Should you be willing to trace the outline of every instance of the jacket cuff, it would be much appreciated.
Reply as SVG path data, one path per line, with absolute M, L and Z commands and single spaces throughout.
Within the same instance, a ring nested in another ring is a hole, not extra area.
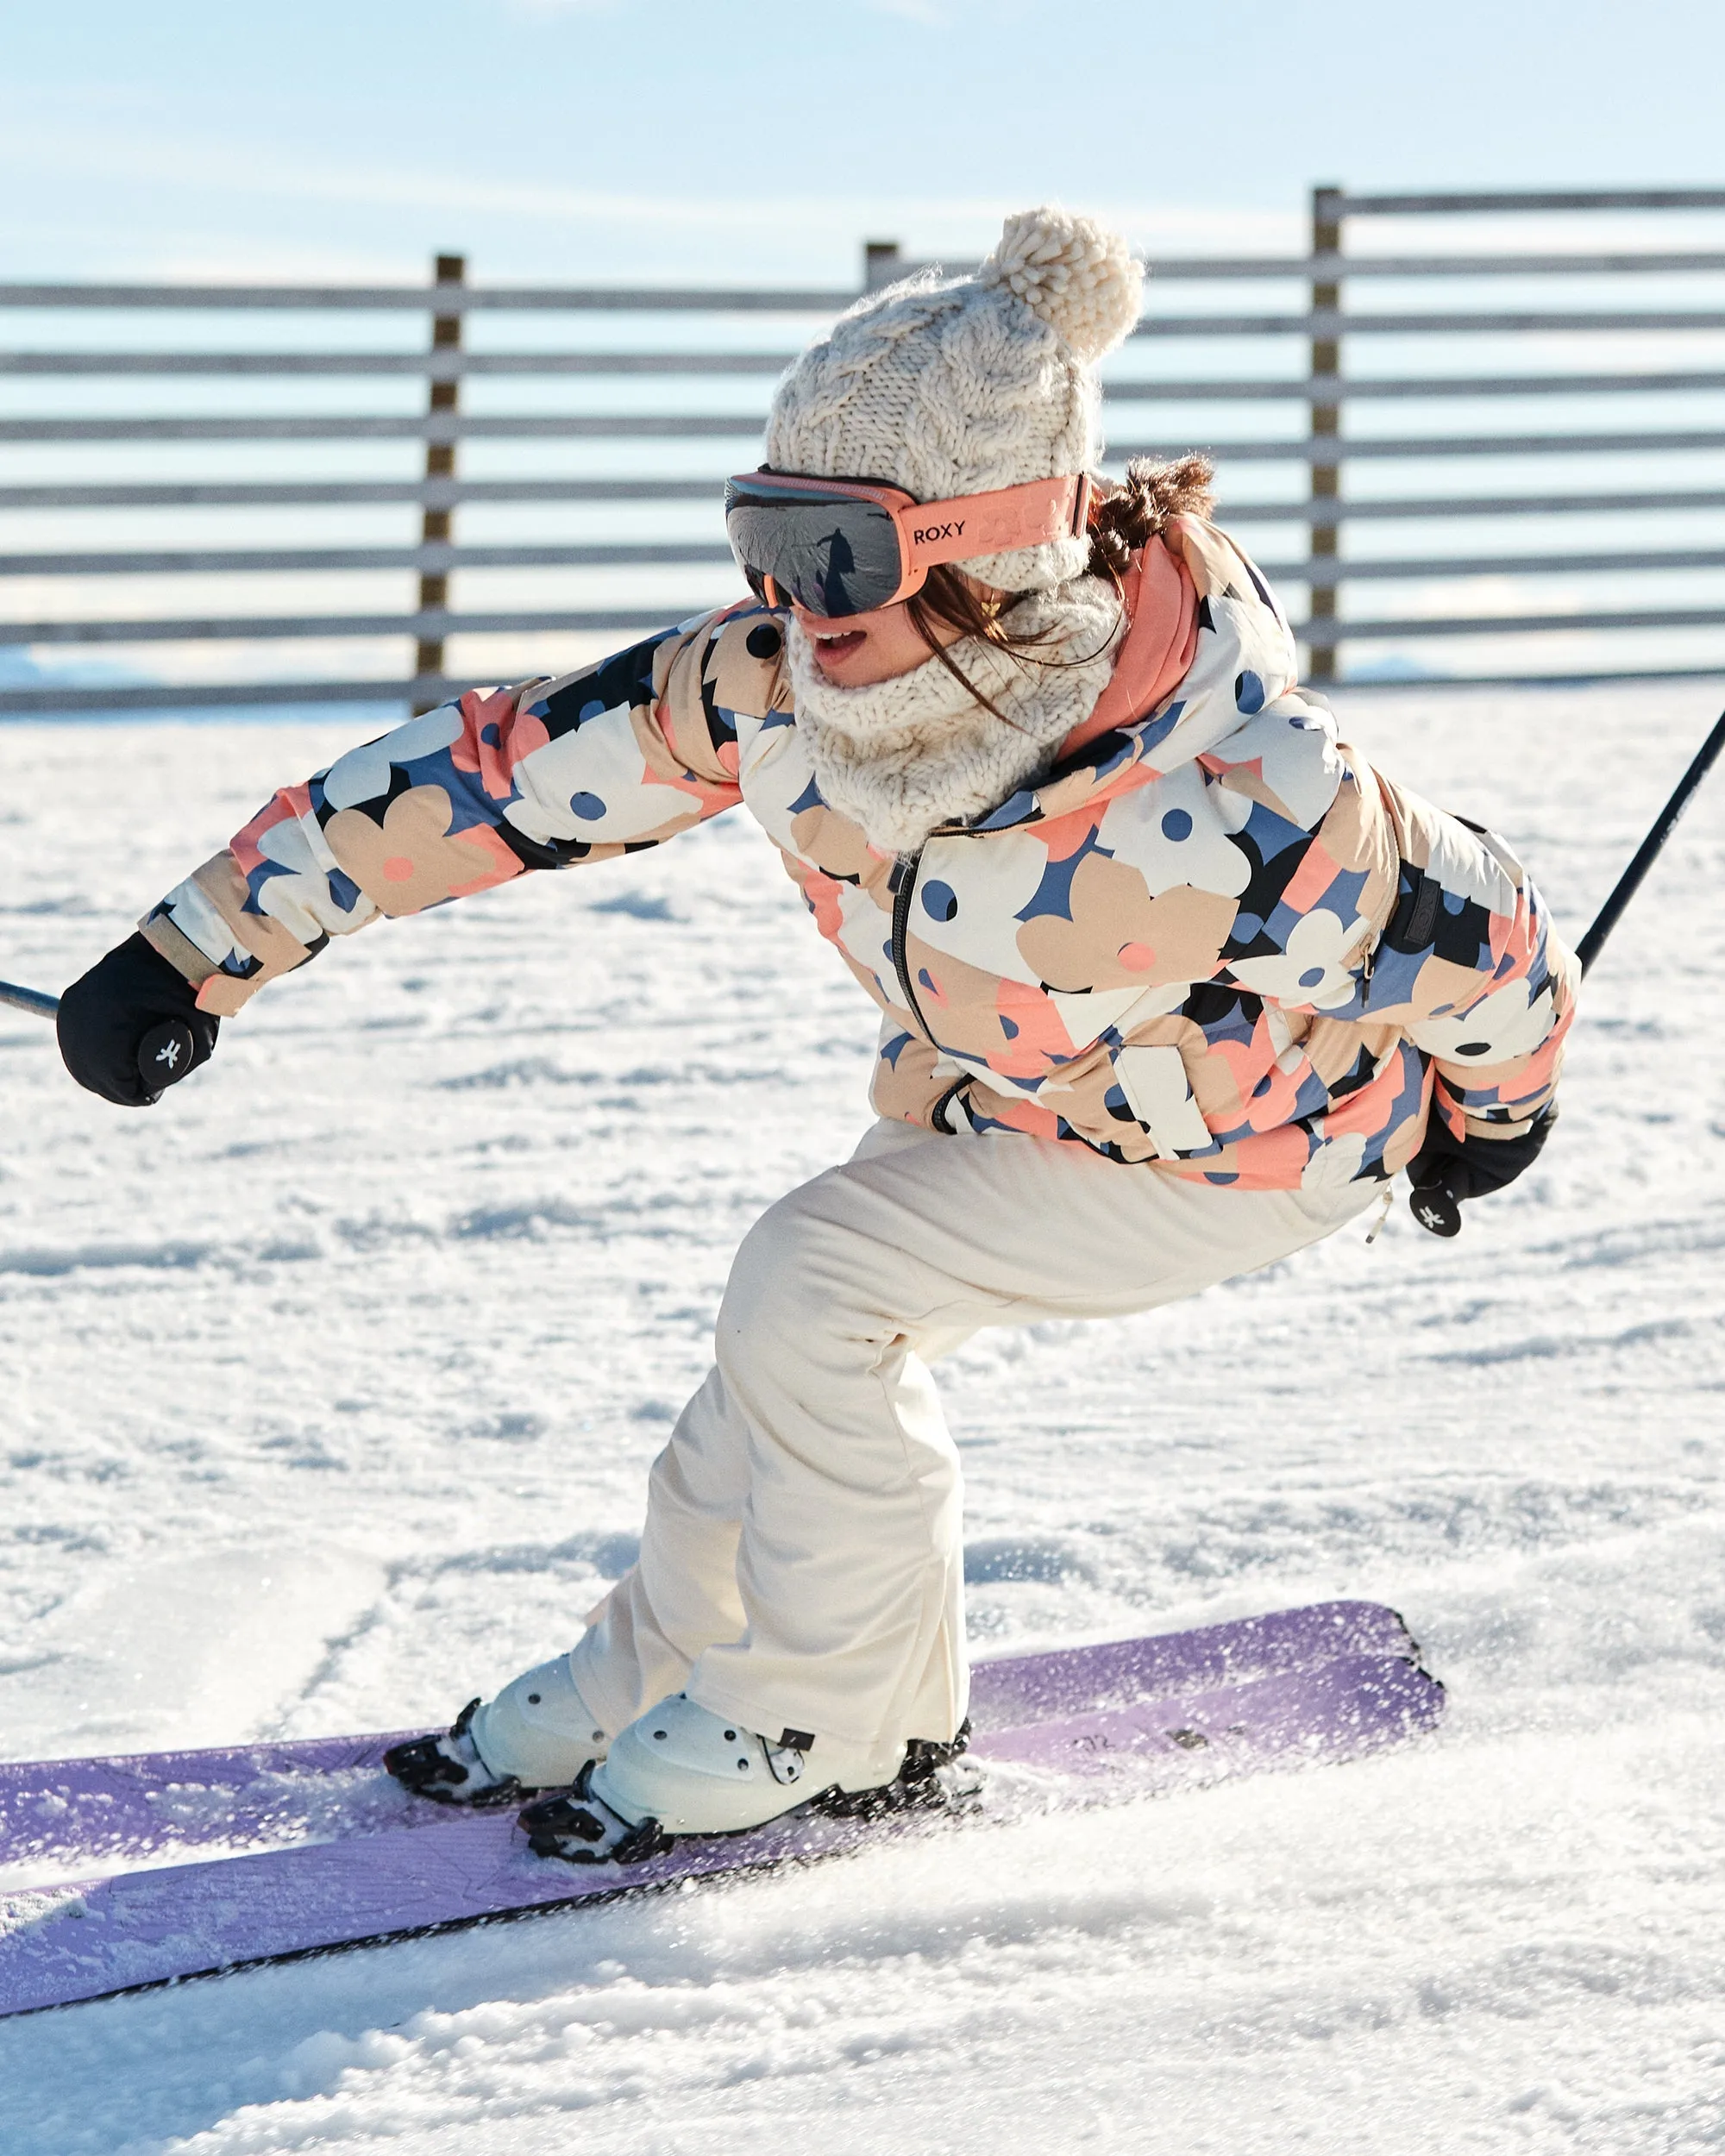
M 177 926 L 166 914 L 156 909 L 138 922 L 139 931 L 154 950 L 185 978 L 193 989 L 199 989 L 218 968 Z

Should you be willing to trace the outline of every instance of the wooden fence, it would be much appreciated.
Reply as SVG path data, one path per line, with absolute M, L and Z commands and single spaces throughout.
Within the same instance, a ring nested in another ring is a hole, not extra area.
M 453 638 L 624 636 L 700 610 L 730 589 L 718 500 L 722 472 L 755 463 L 768 385 L 806 335 L 856 297 L 855 291 L 495 287 L 469 283 L 461 258 L 441 255 L 428 286 L 0 285 L 7 319 L 93 325 L 78 348 L 0 350 L 17 412 L 0 418 L 0 546 L 47 523 L 79 542 L 0 552 L 11 597 L 0 638 L 21 659 L 0 680 L 0 714 L 435 701 L 475 678 L 448 661 Z M 1107 381 L 1111 461 L 1205 448 L 1218 458 L 1225 509 L 1295 606 L 1312 680 L 1364 680 L 1408 647 L 1396 680 L 1548 680 L 1725 674 L 1725 249 L 1661 245 L 1669 214 L 1725 211 L 1725 190 L 1362 196 L 1319 188 L 1306 254 L 1153 260 L 1145 318 Z M 450 586 L 502 571 L 661 574 L 687 574 L 691 588 L 651 604 L 458 605 Z M 405 572 L 403 602 L 377 611 L 246 611 L 246 579 L 367 576 Z M 199 379 L 241 385 L 255 378 L 295 385 L 279 412 L 137 409 L 138 392 L 177 404 Z M 291 640 L 402 654 L 380 669 L 294 680 L 271 653 Z M 1354 249 L 1360 228 L 1492 235 L 1532 218 L 1541 245 Z M 416 384 L 417 410 L 324 409 L 328 384 Z M 102 650 L 124 649 L 133 671 L 158 646 L 184 679 L 93 679 Z M 304 534 L 315 511 L 317 543 L 229 544 L 235 515 Z M 511 409 L 514 383 L 569 384 L 580 410 Z M 215 580 L 221 608 L 171 611 L 177 582 Z M 891 245 L 865 248 L 864 289 L 908 268 Z M 489 540 L 457 539 L 458 511 L 520 520 Z M 417 522 L 388 545 L 354 535 L 380 509 Z M 587 536 L 534 538 L 529 519 L 576 510 Z M 85 380 L 104 385 L 104 411 L 67 411 Z M 150 538 L 170 525 L 176 543 L 91 544 L 91 535 Z M 618 536 L 645 509 L 668 536 Z M 1414 604 L 1374 611 L 1374 594 L 1399 587 Z M 1516 419 L 1530 401 L 1553 415 L 1535 432 Z M 1448 649 L 1471 655 L 1458 676 L 1433 659 Z M 134 325 L 175 324 L 160 349 Z M 399 328 L 428 323 L 407 349 Z

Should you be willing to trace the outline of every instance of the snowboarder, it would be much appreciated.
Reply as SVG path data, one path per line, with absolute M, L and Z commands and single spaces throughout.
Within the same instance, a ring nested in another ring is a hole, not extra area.
M 575 1645 L 392 1760 L 409 1787 L 454 1803 L 540 1799 L 535 1846 L 600 1856 L 630 1835 L 746 1829 L 826 1791 L 864 1804 L 914 1789 L 961 1739 L 966 1708 L 958 1465 L 928 1366 L 980 1326 L 1138 1312 L 1289 1256 L 1359 1213 L 1401 1168 L 1462 1198 L 1500 1188 L 1530 1164 L 1546 1134 L 1578 974 L 1505 843 L 1377 774 L 1297 680 L 1289 623 L 1253 564 L 1210 520 L 1206 465 L 1133 466 L 1123 486 L 1100 480 L 1098 362 L 1136 323 L 1142 277 L 1120 236 L 1087 219 L 1043 209 L 1015 216 L 975 274 L 919 274 L 862 299 L 791 367 L 774 394 L 763 466 L 727 488 L 727 529 L 754 595 L 564 678 L 463 695 L 283 791 L 62 999 L 60 1038 L 72 1075 L 110 1100 L 142 1105 L 139 1043 L 169 1020 L 201 1065 L 224 1017 L 341 934 L 543 869 L 611 860 L 743 802 L 777 843 L 819 927 L 883 1012 L 871 1128 L 852 1156 L 778 1201 L 742 1242 L 718 1318 L 715 1363 L 653 1468 L 640 1556 Z

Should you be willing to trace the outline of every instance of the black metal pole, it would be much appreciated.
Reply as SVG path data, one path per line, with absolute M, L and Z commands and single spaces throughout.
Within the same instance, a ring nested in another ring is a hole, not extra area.
M 1725 746 L 1725 711 L 1722 714 L 1601 910 L 1577 946 L 1576 955 L 1584 972 L 1590 968 L 1678 822 L 1707 773 Z
M 21 1009 L 40 1017 L 52 1019 L 57 1015 L 60 1000 L 53 995 L 4 981 L 0 981 L 0 1003 Z

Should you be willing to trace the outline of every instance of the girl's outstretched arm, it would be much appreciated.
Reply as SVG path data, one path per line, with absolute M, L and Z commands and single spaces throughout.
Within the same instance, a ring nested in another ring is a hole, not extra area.
M 411 914 L 536 870 L 605 859 L 667 839 L 737 803 L 737 717 L 788 708 L 777 621 L 752 600 L 662 633 L 572 675 L 467 694 L 348 753 L 304 783 L 279 790 L 224 848 L 162 899 L 139 924 L 165 986 L 177 976 L 211 1021 L 237 1011 L 260 986 L 382 915 Z M 62 1045 L 74 1077 L 112 1100 L 138 1100 L 135 1044 L 161 1013 L 130 1009 L 141 968 L 111 953 L 63 998 Z

